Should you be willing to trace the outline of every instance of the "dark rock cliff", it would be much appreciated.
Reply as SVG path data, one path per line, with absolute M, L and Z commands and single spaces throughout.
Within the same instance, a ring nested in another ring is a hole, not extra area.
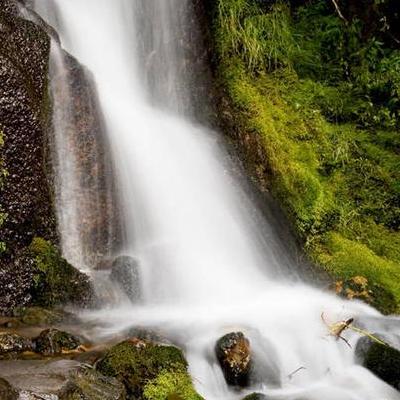
M 1 150 L 2 165 L 6 172 L 0 193 L 1 212 L 7 215 L 0 231 L 0 242 L 5 243 L 5 250 L 0 256 L 0 312 L 13 306 L 23 304 L 30 301 L 29 289 L 31 282 L 31 262 L 20 257 L 24 248 L 29 245 L 35 235 L 57 242 L 56 226 L 52 203 L 51 187 L 46 169 L 48 164 L 46 150 L 47 133 L 49 129 L 50 104 L 47 90 L 48 84 L 47 79 L 50 44 L 50 39 L 46 33 L 32 22 L 24 20 L 19 16 L 17 4 L 10 0 L 0 0 L 0 129 L 3 135 L 4 144 Z

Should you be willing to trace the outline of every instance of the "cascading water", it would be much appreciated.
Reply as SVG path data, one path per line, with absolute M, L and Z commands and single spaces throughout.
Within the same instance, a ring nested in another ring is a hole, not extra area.
M 230 174 L 226 156 L 214 134 L 180 116 L 188 97 L 182 90 L 180 52 L 173 35 L 174 27 L 183 21 L 176 19 L 176 11 L 190 3 L 182 0 L 36 0 L 35 8 L 60 32 L 62 45 L 94 74 L 107 130 L 121 182 L 124 216 L 129 246 L 125 249 L 140 260 L 143 290 L 143 304 L 119 306 L 112 314 L 104 310 L 89 316 L 103 319 L 110 324 L 103 334 L 115 332 L 133 325 L 157 326 L 174 338 L 185 348 L 192 373 L 198 389 L 208 400 L 241 398 L 243 394 L 228 389 L 213 355 L 214 342 L 222 334 L 236 330 L 244 331 L 251 341 L 261 372 L 259 381 L 251 388 L 267 393 L 271 399 L 307 400 L 392 400 L 400 398 L 396 391 L 355 363 L 353 351 L 343 343 L 325 338 L 326 330 L 319 317 L 324 310 L 333 321 L 352 316 L 371 329 L 385 333 L 399 327 L 397 319 L 385 320 L 372 308 L 357 302 L 350 303 L 298 283 L 283 283 L 281 276 L 286 274 L 287 260 L 275 239 L 274 230 L 268 226 L 260 230 L 261 221 L 255 217 L 254 208 Z M 300 367 L 305 367 L 289 379 L 289 374 Z M 356 339 L 353 333 L 349 341 L 354 344 Z

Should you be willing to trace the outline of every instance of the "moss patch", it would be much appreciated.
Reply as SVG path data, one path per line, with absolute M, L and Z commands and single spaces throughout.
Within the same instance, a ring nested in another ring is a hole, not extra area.
M 255 137 L 265 155 L 261 164 L 252 169 L 263 172 L 262 177 L 255 175 L 261 186 L 267 185 L 286 211 L 300 240 L 311 258 L 336 280 L 346 280 L 359 276 L 367 278 L 370 295 L 364 298 L 385 313 L 398 312 L 400 303 L 400 287 L 396 282 L 400 269 L 400 161 L 398 129 L 400 125 L 396 99 L 400 91 L 398 63 L 400 53 L 386 48 L 372 38 L 367 44 L 362 41 L 357 20 L 346 26 L 324 2 L 315 0 L 297 10 L 279 1 L 262 8 L 251 0 L 218 0 L 214 18 L 214 40 L 219 59 L 217 71 L 220 83 L 226 91 L 228 107 L 223 104 L 222 114 L 235 129 L 242 146 L 248 146 L 249 137 Z
M 41 238 L 34 238 L 29 248 L 29 253 L 34 258 L 36 266 L 36 271 L 34 278 L 33 298 L 36 305 L 47 307 L 53 307 L 69 303 L 81 306 L 86 306 L 92 303 L 93 299 L 93 289 L 87 276 L 76 269 L 63 258 L 57 248 L 48 241 Z

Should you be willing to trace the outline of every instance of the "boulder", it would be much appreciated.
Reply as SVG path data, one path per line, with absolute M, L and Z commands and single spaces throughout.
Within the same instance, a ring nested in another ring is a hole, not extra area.
M 114 377 L 124 383 L 128 393 L 128 398 L 143 399 L 143 393 L 146 390 L 153 395 L 145 398 L 158 399 L 177 399 L 181 398 L 187 400 L 200 398 L 195 391 L 187 371 L 187 363 L 181 350 L 177 347 L 156 345 L 150 342 L 134 338 L 118 344 L 110 349 L 105 355 L 103 359 L 98 362 L 96 367 L 98 371 L 104 375 Z M 187 397 L 183 397 L 183 392 L 188 393 L 192 393 Z
M 32 350 L 32 341 L 29 339 L 14 333 L 0 333 L 0 359 L 6 359 L 15 358 L 19 354 L 28 351 Z
M 81 339 L 73 335 L 66 332 L 55 329 L 48 329 L 43 331 L 42 331 L 38 337 L 34 339 L 34 347 L 35 351 L 45 356 L 53 356 L 61 354 L 64 352 L 66 352 L 78 349 L 82 344 Z
M 111 270 L 110 279 L 121 287 L 130 300 L 134 303 L 139 301 L 141 297 L 139 266 L 138 261 L 132 257 L 128 256 L 119 256 L 113 261 Z
M 364 367 L 368 369 L 374 374 L 384 381 L 398 390 L 400 389 L 400 351 L 388 345 L 384 345 L 376 342 L 367 337 L 363 337 L 357 342 L 356 351 L 356 355 Z
M 11 386 L 9 382 L 4 379 L 0 377 L 0 399 L 3 400 L 17 400 L 18 396 L 18 394 L 16 390 Z
M 251 366 L 251 352 L 249 340 L 240 332 L 233 332 L 235 333 L 230 333 L 220 338 L 217 342 L 215 348 L 215 353 L 224 374 L 226 380 L 228 384 L 238 386 L 247 386 L 249 382 Z
M 126 400 L 126 391 L 124 386 L 121 382 L 114 378 L 105 376 L 93 369 L 82 368 L 77 371 L 72 373 L 69 380 L 59 393 L 59 400 L 76 400 L 80 399 L 91 400 Z

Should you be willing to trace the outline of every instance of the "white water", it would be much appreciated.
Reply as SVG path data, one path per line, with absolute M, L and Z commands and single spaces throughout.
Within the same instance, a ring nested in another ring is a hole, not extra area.
M 159 63 L 154 67 L 168 79 L 165 90 L 154 90 L 159 98 L 152 102 L 140 67 L 147 64 L 139 58 L 138 43 L 154 43 L 154 58 L 163 46 L 171 46 L 167 35 L 178 21 L 171 18 L 174 12 L 187 4 L 182 0 L 140 0 L 152 2 L 153 14 L 142 13 L 145 8 L 139 0 L 36 0 L 36 9 L 59 30 L 63 46 L 91 70 L 95 76 L 101 104 L 123 187 L 125 222 L 128 228 L 129 252 L 140 260 L 143 278 L 144 306 L 129 305 L 92 314 L 89 318 L 100 318 L 109 324 L 101 334 L 112 334 L 130 326 L 139 325 L 159 328 L 185 348 L 197 389 L 209 400 L 241 398 L 245 394 L 229 390 L 212 354 L 215 340 L 224 333 L 240 329 L 247 334 L 258 358 L 263 377 L 252 389 L 265 392 L 275 399 L 302 400 L 388 400 L 400 398 L 398 393 L 355 363 L 353 351 L 343 343 L 328 339 L 319 315 L 324 311 L 333 322 L 352 316 L 365 321 L 375 330 L 393 330 L 397 320 L 383 326 L 379 313 L 364 304 L 344 301 L 301 284 L 283 283 L 279 275 L 286 272 L 286 258 L 275 242 L 272 229 L 259 230 L 260 220 L 255 218 L 251 203 L 229 173 L 229 164 L 222 162 L 228 157 L 219 146 L 215 135 L 179 116 L 155 108 L 151 104 L 164 104 L 164 109 L 181 110 L 180 102 L 184 101 L 173 88 L 180 75 L 177 69 L 179 52 L 170 51 L 165 63 Z M 151 37 L 139 37 L 136 28 L 138 14 L 151 17 Z M 300 367 L 305 367 L 290 379 L 289 374 Z M 348 333 L 351 344 L 355 344 L 356 336 Z

